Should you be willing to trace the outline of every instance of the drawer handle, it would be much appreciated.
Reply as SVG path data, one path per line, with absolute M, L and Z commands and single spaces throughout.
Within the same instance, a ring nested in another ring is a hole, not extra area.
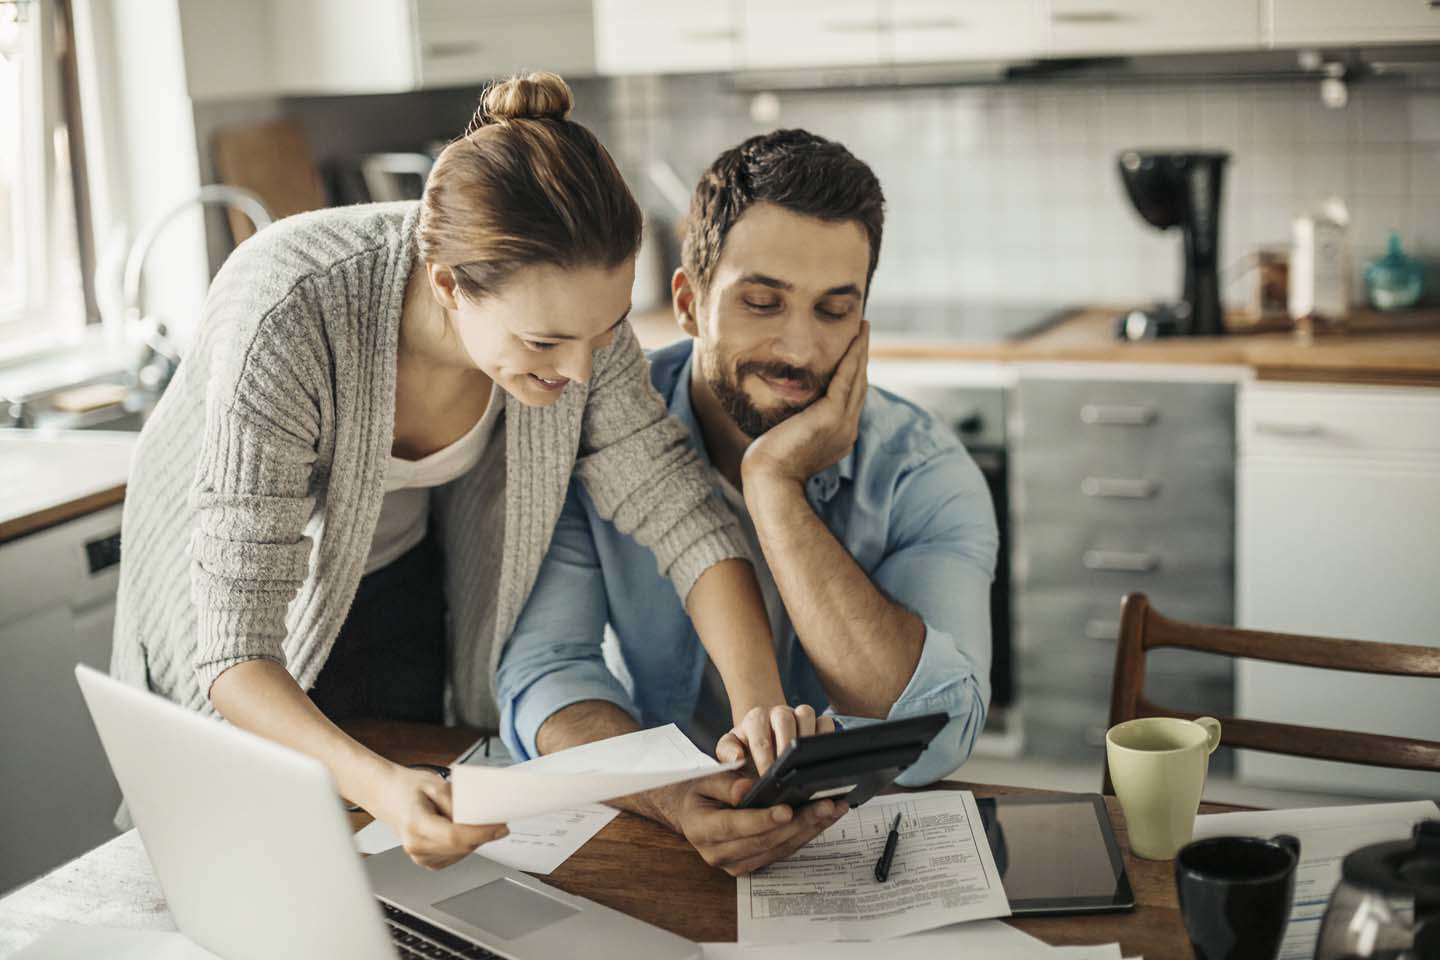
M 1110 572 L 1152 572 L 1160 566 L 1160 558 L 1151 551 L 1134 552 L 1093 549 L 1085 552 L 1082 559 L 1083 564 L 1088 570 Z
M 1117 621 L 1112 621 L 1091 619 L 1086 622 L 1084 630 L 1085 639 L 1093 641 L 1113 641 L 1117 639 L 1120 625 Z
M 1158 412 L 1154 406 L 1149 404 L 1135 405 L 1118 405 L 1086 404 L 1081 407 L 1080 414 L 1083 423 L 1091 425 L 1144 426 L 1154 423 L 1158 418 Z
M 1082 480 L 1081 489 L 1086 496 L 1097 498 L 1145 499 L 1153 498 L 1159 493 L 1160 483 L 1152 478 L 1104 477 L 1088 476 Z
M 1312 438 L 1322 436 L 1327 432 L 1323 424 L 1311 422 L 1302 423 L 1275 421 L 1256 421 L 1254 425 L 1255 434 L 1292 438 Z
M 824 24 L 823 29 L 831 33 L 859 34 L 868 33 L 880 33 L 885 25 L 880 21 L 833 21 Z
M 962 28 L 966 25 L 960 18 L 939 16 L 931 19 L 918 19 L 897 21 L 894 25 L 894 30 L 909 31 L 953 30 Z M 1440 0 L 1434 1 L 1440 4 Z

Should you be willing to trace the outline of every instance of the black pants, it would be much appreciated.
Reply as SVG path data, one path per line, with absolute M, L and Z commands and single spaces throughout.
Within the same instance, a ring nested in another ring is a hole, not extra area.
M 446 672 L 446 605 L 442 553 L 432 534 L 393 563 L 365 575 L 329 656 L 309 696 L 331 720 L 380 719 L 442 723 Z

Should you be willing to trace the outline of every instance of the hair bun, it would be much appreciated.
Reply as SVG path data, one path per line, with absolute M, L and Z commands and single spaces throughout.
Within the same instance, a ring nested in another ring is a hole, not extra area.
M 483 92 L 473 125 L 477 127 L 523 119 L 543 119 L 564 120 L 573 107 L 573 94 L 563 78 L 553 72 L 540 71 L 515 76 L 492 84 Z

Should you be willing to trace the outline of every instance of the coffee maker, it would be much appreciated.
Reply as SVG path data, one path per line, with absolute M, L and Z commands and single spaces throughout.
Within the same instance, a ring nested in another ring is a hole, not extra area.
M 1184 283 L 1180 301 L 1121 316 L 1116 334 L 1128 340 L 1164 336 L 1206 336 L 1224 333 L 1217 272 L 1219 210 L 1223 170 L 1230 154 L 1223 152 L 1181 152 L 1126 150 L 1117 157 L 1119 172 L 1131 202 L 1146 221 L 1161 230 L 1179 225 L 1183 235 Z

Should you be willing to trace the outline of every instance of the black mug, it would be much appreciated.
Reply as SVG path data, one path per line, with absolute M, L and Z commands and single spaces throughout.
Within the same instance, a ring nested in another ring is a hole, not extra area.
M 1291 911 L 1300 844 L 1294 836 L 1279 835 L 1269 840 L 1251 837 L 1220 837 L 1194 841 L 1181 849 L 1174 860 L 1177 892 L 1184 924 L 1197 960 L 1273 960 L 1278 954 Z

